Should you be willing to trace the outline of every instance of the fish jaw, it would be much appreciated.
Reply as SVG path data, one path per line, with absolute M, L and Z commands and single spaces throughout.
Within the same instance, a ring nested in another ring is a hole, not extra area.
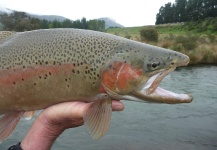
M 146 83 L 146 84 L 137 89 L 138 90 L 133 91 L 131 96 L 134 97 L 136 101 L 143 101 L 145 100 L 149 102 L 164 103 L 172 104 L 183 103 L 190 103 L 193 99 L 192 95 L 188 94 L 180 94 L 169 91 L 162 88 L 158 86 L 165 76 L 167 75 L 174 70 L 176 69 L 174 68 L 170 68 L 170 69 L 163 71 L 151 77 Z

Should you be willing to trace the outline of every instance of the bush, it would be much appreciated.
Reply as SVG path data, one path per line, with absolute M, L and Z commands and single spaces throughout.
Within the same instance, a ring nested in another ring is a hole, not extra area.
M 131 39 L 132 36 L 128 33 L 126 33 L 124 37 L 128 39 Z
M 215 24 L 213 24 L 212 32 L 217 32 L 217 20 Z
M 211 34 L 209 34 L 207 35 L 210 42 L 210 43 L 214 43 L 215 41 L 215 36 Z
M 161 47 L 166 48 L 168 48 L 172 46 L 172 43 L 170 41 L 166 41 L 162 43 L 161 46 Z
M 116 32 L 113 34 L 119 36 L 119 32 Z
M 191 35 L 184 37 L 186 36 L 177 36 L 175 40 L 176 44 L 182 44 L 186 51 L 187 50 L 194 50 L 197 46 L 197 39 L 199 39 L 195 36 L 189 36 Z
M 144 41 L 157 42 L 158 40 L 158 33 L 156 29 L 151 28 L 149 29 L 144 29 L 140 30 L 140 36 L 142 41 Z
M 173 45 L 171 48 L 172 50 L 180 52 L 184 49 L 183 48 L 182 44 L 175 44 L 177 45 Z

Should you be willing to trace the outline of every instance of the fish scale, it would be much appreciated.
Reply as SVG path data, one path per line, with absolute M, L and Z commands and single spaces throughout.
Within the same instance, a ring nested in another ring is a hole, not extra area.
M 6 139 L 20 120 L 20 116 L 24 115 L 27 118 L 31 118 L 35 110 L 43 109 L 55 104 L 68 101 L 78 101 L 93 102 L 88 110 L 83 116 L 85 125 L 93 139 L 98 139 L 105 134 L 108 128 L 111 117 L 112 110 L 111 105 L 111 99 L 122 100 L 127 100 L 164 103 L 188 103 L 192 101 L 192 96 L 185 94 L 177 94 L 158 88 L 160 81 L 169 73 L 179 66 L 187 65 L 189 61 L 188 56 L 177 52 L 112 35 L 100 32 L 86 30 L 72 29 L 49 29 L 45 30 L 38 30 L 18 33 L 5 31 L 0 33 L 0 114 L 5 114 L 0 119 L 0 141 Z

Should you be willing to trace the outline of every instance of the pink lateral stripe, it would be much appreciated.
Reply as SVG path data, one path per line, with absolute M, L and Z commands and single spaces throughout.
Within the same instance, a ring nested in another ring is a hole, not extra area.
M 43 75 L 41 74 L 56 74 L 60 72 L 68 72 L 72 71 L 73 68 L 75 68 L 73 64 L 64 64 L 62 65 L 50 65 L 38 66 L 22 68 L 17 68 L 9 70 L 0 71 L 0 83 L 4 84 L 8 84 L 12 83 L 16 81 L 19 81 L 23 79 L 27 79 L 31 77 Z

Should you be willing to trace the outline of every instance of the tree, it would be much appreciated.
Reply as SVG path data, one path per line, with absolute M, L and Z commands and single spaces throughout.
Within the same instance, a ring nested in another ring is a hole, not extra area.
M 81 22 L 80 20 L 75 20 L 77 21 L 73 21 L 72 26 L 73 28 L 77 28 L 80 29 L 82 27 Z
M 62 28 L 71 28 L 73 23 L 72 22 L 71 20 L 67 19 L 63 21 L 62 24 Z
M 40 20 L 40 29 L 48 29 L 49 27 L 49 21 L 44 19 L 42 20 Z
M 88 22 L 88 26 L 90 30 L 100 31 L 104 31 L 105 29 L 105 21 L 103 20 L 99 20 L 93 19 L 95 20 L 89 20 Z
M 168 23 L 181 22 L 191 21 L 195 21 L 209 17 L 217 17 L 217 0 L 176 0 L 175 3 L 175 4 L 168 3 L 163 6 L 162 5 L 160 9 L 156 16 L 156 24 Z
M 84 17 L 81 19 L 82 29 L 88 29 L 88 23 L 85 17 Z
M 30 30 L 39 29 L 40 25 L 40 20 L 36 18 L 32 18 L 28 16 L 25 12 L 19 12 L 15 11 L 9 15 L 7 14 L 0 15 L 0 20 L 3 25 L 4 25 L 4 30 L 17 31 L 26 31 Z
M 164 24 L 165 23 L 164 20 L 164 9 L 165 9 L 162 5 L 159 11 L 159 13 L 157 13 L 156 18 L 156 23 L 154 24 Z
M 176 0 L 175 3 L 176 3 L 175 6 L 176 11 L 175 12 L 176 15 L 175 15 L 177 19 L 176 21 L 179 22 L 183 22 L 187 21 L 187 16 L 186 12 L 187 0 Z

